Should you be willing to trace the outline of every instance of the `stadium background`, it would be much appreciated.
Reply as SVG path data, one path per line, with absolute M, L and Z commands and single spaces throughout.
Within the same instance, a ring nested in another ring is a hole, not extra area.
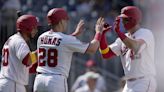
M 2 49 L 2 47 L 7 38 L 13 34 L 16 33 L 16 29 L 15 24 L 17 17 L 17 10 L 20 10 L 23 14 L 27 14 L 27 13 L 36 15 L 39 18 L 40 22 L 39 31 L 36 37 L 31 41 L 29 43 L 31 50 L 35 50 L 36 49 L 36 45 L 37 37 L 42 33 L 49 29 L 47 25 L 46 16 L 47 12 L 52 8 L 57 7 L 62 7 L 66 9 L 67 10 L 70 17 L 69 28 L 67 32 L 65 33 L 69 34 L 72 33 L 75 29 L 76 25 L 80 19 L 84 19 L 85 21 L 85 29 L 82 35 L 78 37 L 81 41 L 88 42 L 93 39 L 95 21 L 99 16 L 103 16 L 108 23 L 112 25 L 115 18 L 119 13 L 121 8 L 128 5 L 135 5 L 141 8 L 144 16 L 143 17 L 142 26 L 148 28 L 152 30 L 156 38 L 156 45 L 157 43 L 156 50 L 156 59 L 157 71 L 158 91 L 156 92 L 164 92 L 164 88 L 162 87 L 163 83 L 161 79 L 163 82 L 164 74 L 162 70 L 164 65 L 163 60 L 164 44 L 164 40 L 162 29 L 164 29 L 162 24 L 164 24 L 163 21 L 164 20 L 162 16 L 164 15 L 162 9 L 163 9 L 162 5 L 164 2 L 163 0 L 0 0 L 0 49 Z M 86 55 L 75 53 L 73 57 L 71 69 L 70 74 L 70 76 L 68 80 L 69 88 L 69 90 L 77 77 L 85 72 L 85 62 L 90 59 L 93 59 L 96 63 L 99 66 L 97 67 L 99 71 L 104 77 L 107 83 L 108 92 L 114 92 L 114 91 L 119 89 L 121 85 L 120 84 L 120 78 L 124 75 L 123 72 L 119 57 L 112 58 L 111 60 L 103 60 L 97 50 L 97 53 L 93 55 L 86 54 Z M 113 32 L 107 34 L 107 38 L 109 43 L 113 42 L 116 38 L 114 31 L 111 31 Z

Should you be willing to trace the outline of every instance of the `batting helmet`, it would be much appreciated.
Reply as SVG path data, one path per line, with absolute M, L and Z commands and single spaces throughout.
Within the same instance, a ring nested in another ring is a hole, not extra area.
M 123 18 L 127 18 L 128 19 L 128 23 L 123 25 L 125 26 L 124 27 L 128 30 L 132 28 L 141 21 L 142 14 L 139 8 L 138 8 L 134 6 L 127 6 L 121 9 L 121 15 L 119 17 Z
M 54 8 L 50 10 L 47 15 L 48 23 L 52 25 L 53 24 L 58 24 L 59 22 L 59 21 L 63 20 L 61 19 L 68 20 L 69 18 L 67 12 L 62 8 Z
M 34 29 L 32 28 L 36 28 L 38 26 L 38 22 L 36 17 L 32 15 L 24 15 L 20 16 L 17 20 L 16 24 L 17 28 L 18 31 L 29 33 Z

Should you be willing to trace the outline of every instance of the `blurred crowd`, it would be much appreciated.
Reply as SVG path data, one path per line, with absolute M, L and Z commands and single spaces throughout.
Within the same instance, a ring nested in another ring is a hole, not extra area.
M 18 17 L 17 13 L 19 10 L 23 14 L 32 14 L 37 16 L 40 22 L 39 30 L 38 34 L 35 39 L 32 40 L 29 44 L 31 48 L 31 50 L 35 50 L 36 48 L 36 42 L 38 35 L 39 35 L 45 31 L 48 30 L 48 25 L 46 19 L 46 15 L 49 10 L 55 7 L 62 7 L 66 9 L 68 11 L 70 19 L 68 34 L 72 33 L 75 29 L 76 24 L 78 23 L 80 19 L 84 19 L 85 21 L 85 29 L 83 33 L 79 38 L 80 39 L 85 42 L 89 41 L 93 38 L 95 21 L 100 16 L 104 17 L 106 22 L 110 24 L 112 26 L 115 19 L 115 18 L 119 13 L 121 8 L 128 5 L 139 5 L 144 11 L 143 5 L 144 7 L 143 3 L 139 2 L 133 2 L 133 0 L 0 0 L 0 39 L 1 43 L 0 45 L 0 49 L 2 49 L 2 47 L 7 38 L 16 32 L 15 22 Z M 93 74 L 93 76 L 87 75 L 90 79 L 97 79 L 97 77 L 101 75 L 105 79 L 102 79 L 106 82 L 106 86 L 110 92 L 113 92 L 121 87 L 120 82 L 123 75 L 123 72 L 119 57 L 114 58 L 109 61 L 111 62 L 107 62 L 110 60 L 102 60 L 101 56 L 98 52 L 94 55 L 87 55 L 75 54 L 74 56 L 70 74 L 70 78 L 69 79 L 68 78 L 70 91 L 72 86 L 79 75 L 84 74 L 87 67 L 85 66 L 85 62 L 90 59 L 94 60 L 94 63 L 97 63 L 96 70 L 98 70 L 100 74 L 97 75 Z M 116 38 L 114 31 L 109 32 L 107 35 L 108 42 L 113 42 Z M 145 1 L 143 0 L 137 0 L 140 1 Z M 73 88 L 72 88 L 73 91 L 75 89 Z M 93 81 L 95 80 L 90 80 Z

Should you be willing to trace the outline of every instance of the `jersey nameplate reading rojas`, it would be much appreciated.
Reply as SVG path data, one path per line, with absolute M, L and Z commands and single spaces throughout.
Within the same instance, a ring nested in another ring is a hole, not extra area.
M 44 36 L 46 37 L 41 37 L 41 44 L 47 44 L 59 46 L 61 42 L 61 40 L 63 39 L 54 37 L 48 36 Z

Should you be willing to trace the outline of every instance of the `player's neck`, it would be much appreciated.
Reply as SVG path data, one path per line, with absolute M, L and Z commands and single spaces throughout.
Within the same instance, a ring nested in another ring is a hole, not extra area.
M 131 34 L 132 34 L 136 32 L 140 27 L 140 25 L 136 25 L 136 26 L 129 30 L 127 31 Z
M 55 32 L 63 32 L 63 29 L 61 27 L 57 26 L 55 27 L 54 27 L 51 29 Z
M 28 42 L 30 39 L 26 34 L 20 33 L 22 37 L 23 37 L 26 42 Z

